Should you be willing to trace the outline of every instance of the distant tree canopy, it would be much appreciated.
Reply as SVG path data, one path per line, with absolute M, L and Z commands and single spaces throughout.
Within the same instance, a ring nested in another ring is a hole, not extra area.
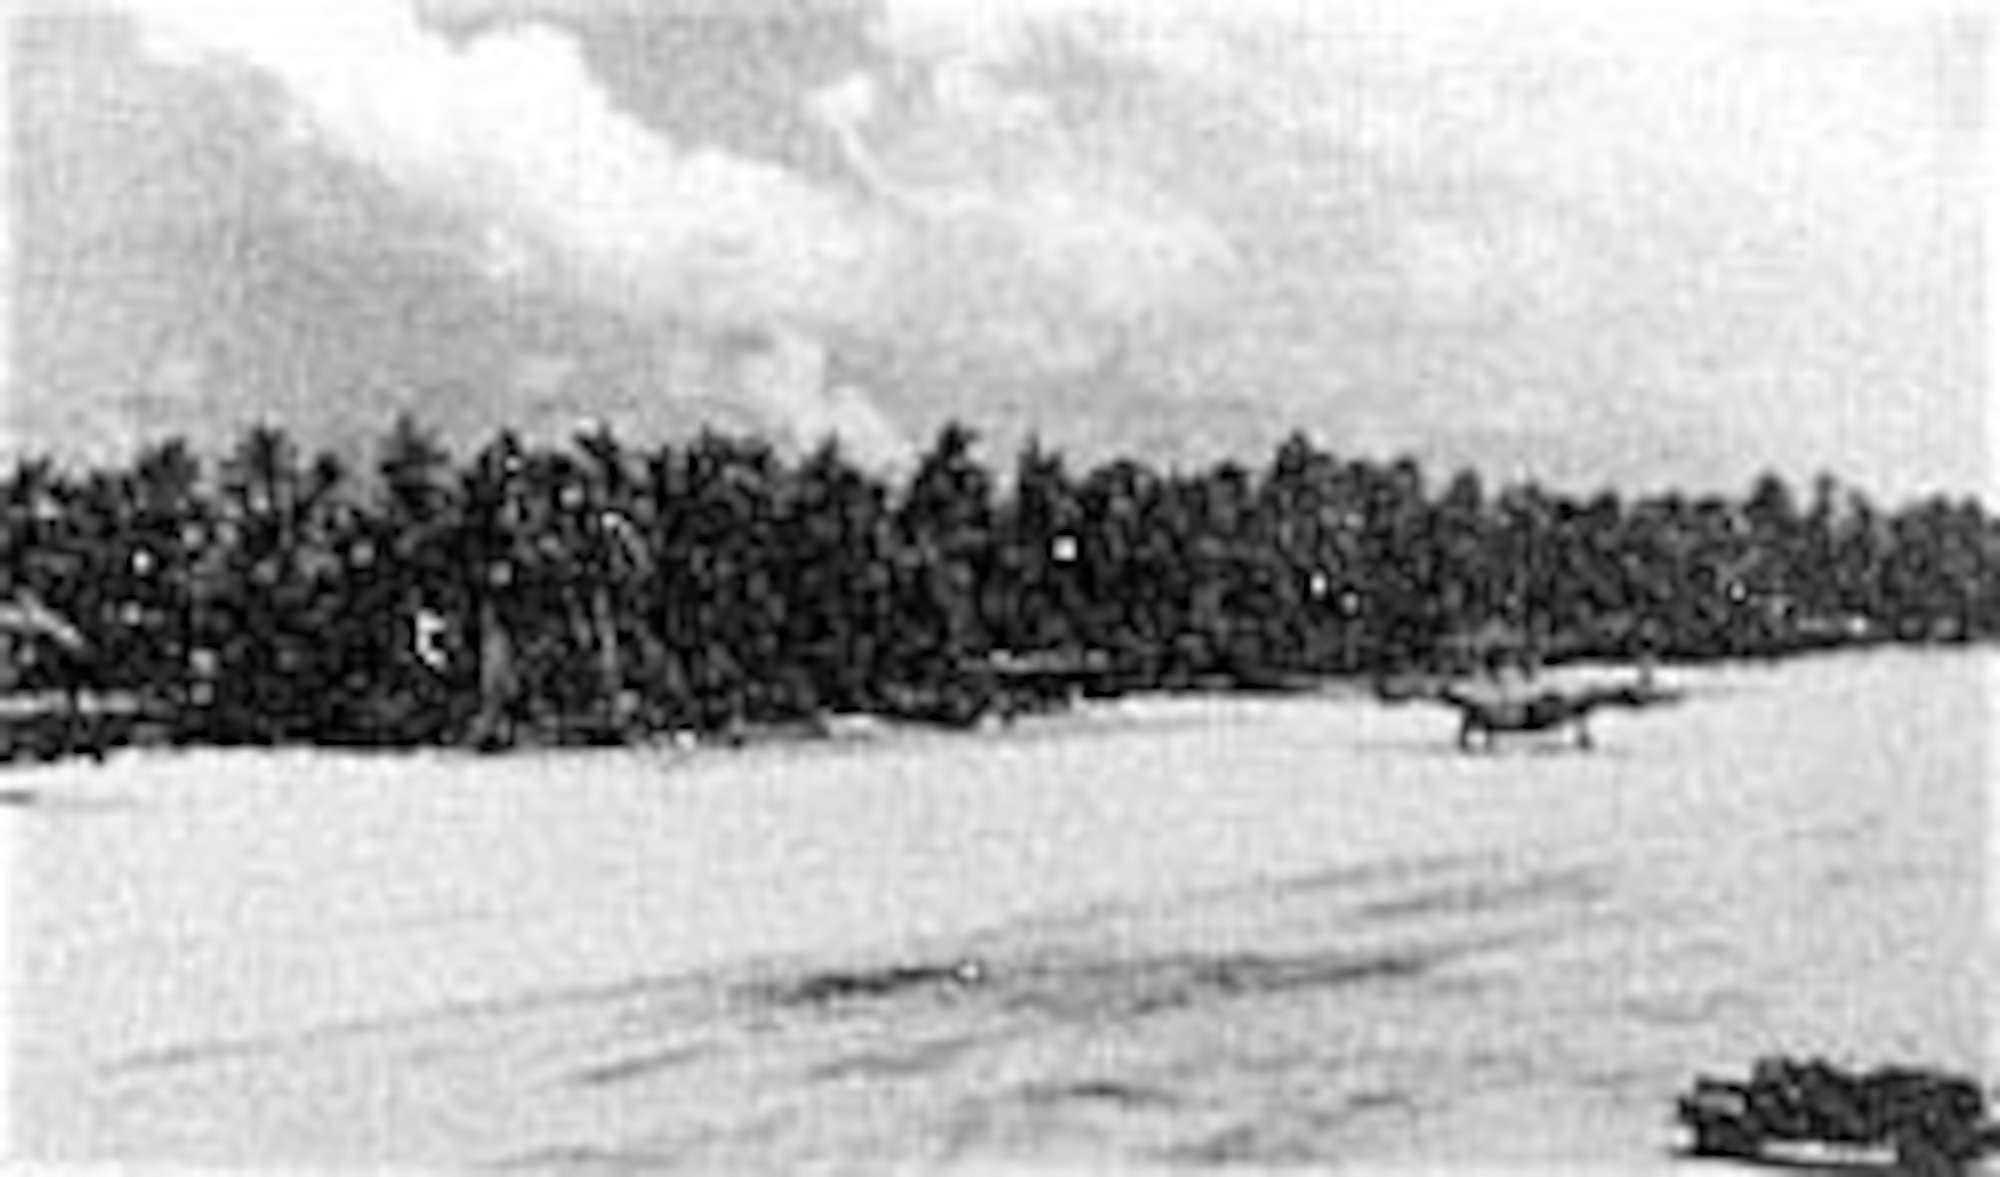
M 1119 689 L 1276 682 L 1316 675 L 1376 673 L 1461 657 L 1468 635 L 1499 625 L 1544 657 L 1736 658 L 1863 641 L 1966 641 L 2000 634 L 2000 524 L 1974 500 L 1932 497 L 1889 512 L 1824 474 L 1802 494 L 1775 474 L 1762 475 L 1742 495 L 1570 496 L 1530 483 L 1491 488 L 1468 470 L 1435 485 L 1413 460 L 1344 459 L 1295 434 L 1260 469 L 1229 463 L 1183 472 L 1121 459 L 1081 470 L 1032 441 L 1003 477 L 976 456 L 977 435 L 959 424 L 943 429 L 906 479 L 889 480 L 854 464 L 834 443 L 792 460 L 757 440 L 713 434 L 641 452 L 600 428 L 563 447 L 529 447 L 507 432 L 461 460 L 407 418 L 389 432 L 365 493 L 334 457 L 305 455 L 282 430 L 260 425 L 209 471 L 182 441 L 153 444 L 125 468 L 67 471 L 42 458 L 17 461 L 0 482 L 0 590 L 27 590 L 61 608 L 90 638 L 110 684 L 186 700 L 202 677 L 221 733 L 249 739 L 438 739 L 491 700 L 494 662 L 505 655 L 514 710 L 565 714 L 622 709 L 653 727 L 707 728 L 841 710 L 952 707 L 998 652 L 1107 664 Z M 413 634 L 423 618 L 443 632 L 428 658 Z

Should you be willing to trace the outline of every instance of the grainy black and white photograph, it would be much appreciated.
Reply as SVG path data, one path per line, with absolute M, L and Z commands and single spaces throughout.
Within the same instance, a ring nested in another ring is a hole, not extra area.
M 0 845 L 4 845 L 6 1154 L 25 1171 L 396 1171 L 632 1177 L 654 1174 L 2000 1173 L 1990 790 L 2000 678 L 2000 509 L 1982 247 L 1991 19 L 1981 4 L 1380 5 L 1314 0 L 16 0 L 7 19 L 5 307 L 0 363 Z

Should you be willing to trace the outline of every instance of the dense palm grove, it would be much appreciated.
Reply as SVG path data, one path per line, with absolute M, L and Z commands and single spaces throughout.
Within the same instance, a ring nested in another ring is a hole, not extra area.
M 332 456 L 305 457 L 281 430 L 255 428 L 210 471 L 179 441 L 151 446 L 128 467 L 71 473 L 40 459 L 18 462 L 0 485 L 0 595 L 29 592 L 63 610 L 92 640 L 91 685 L 169 704 L 196 738 L 404 742 L 493 737 L 496 726 L 598 731 L 724 730 L 852 710 L 969 721 L 1025 681 L 1000 672 L 1024 661 L 1089 669 L 1093 690 L 1285 685 L 1323 675 L 1380 673 L 1462 658 L 1469 635 L 1505 628 L 1544 656 L 1728 658 L 1845 642 L 1966 640 L 2000 633 L 2000 525 L 1975 502 L 1934 498 L 1889 512 L 1825 476 L 1803 493 L 1767 474 L 1742 496 L 1565 496 L 1528 483 L 1490 491 L 1469 471 L 1433 487 L 1415 462 L 1345 459 L 1294 436 L 1263 465 L 1166 472 L 1123 459 L 1080 471 L 1032 444 L 1003 472 L 981 464 L 968 429 L 945 428 L 905 479 L 865 472 L 832 445 L 793 461 L 757 440 L 714 435 L 638 453 L 601 428 L 564 447 L 529 447 L 505 432 L 462 463 L 409 420 L 388 435 L 371 476 L 361 478 Z

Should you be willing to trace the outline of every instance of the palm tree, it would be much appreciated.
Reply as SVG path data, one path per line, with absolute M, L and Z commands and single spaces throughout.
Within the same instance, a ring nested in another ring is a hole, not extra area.
M 890 532 L 887 488 L 849 460 L 837 442 L 829 441 L 812 452 L 783 480 L 768 539 L 770 563 L 782 603 L 775 616 L 779 646 L 776 672 L 782 681 L 780 706 L 793 715 L 873 707 L 879 703 L 883 651 L 895 628 L 894 602 L 888 577 Z
M 1136 683 L 1157 683 L 1170 667 L 1169 644 L 1180 631 L 1189 585 L 1189 571 L 1183 550 L 1189 530 L 1184 499 L 1170 482 L 1142 463 L 1123 458 L 1095 467 L 1085 474 L 1077 488 L 1079 554 L 1074 563 L 1078 611 L 1071 625 L 1086 648 L 1107 651 Z
M 138 653 L 137 679 L 149 689 L 185 701 L 188 662 L 194 641 L 195 571 L 213 515 L 201 491 L 201 463 L 185 439 L 173 438 L 146 446 L 136 455 L 132 471 L 136 534 L 131 556 L 137 602 L 150 624 L 146 647 Z
M 921 458 L 895 514 L 898 539 L 908 556 L 899 595 L 906 620 L 896 660 L 915 682 L 934 687 L 946 682 L 969 662 L 984 658 L 992 645 L 980 619 L 980 585 L 990 570 L 991 532 L 994 511 L 992 475 L 972 456 L 976 432 L 953 422 L 941 429 L 929 451 Z
M 221 465 L 220 593 L 202 616 L 215 626 L 209 643 L 222 652 L 223 721 L 259 739 L 328 734 L 322 728 L 340 722 L 343 669 L 357 646 L 367 646 L 353 611 L 343 608 L 344 545 L 354 520 L 341 499 L 348 474 L 344 462 L 325 452 L 302 464 L 298 447 L 283 429 L 261 423 L 248 431 Z
M 607 424 L 579 435 L 576 445 L 585 458 L 580 503 L 584 516 L 580 521 L 581 565 L 589 598 L 590 627 L 597 653 L 598 691 L 603 729 L 607 734 L 625 726 L 620 610 L 642 578 L 651 573 L 651 556 L 635 521 L 635 484 L 624 448 Z
M 1077 569 L 1083 557 L 1081 532 L 1082 512 L 1077 489 L 1060 454 L 1045 451 L 1038 440 L 1031 440 L 1018 455 L 1012 497 L 996 517 L 994 574 L 987 593 L 982 595 L 982 620 L 998 647 L 1015 650 L 1037 650 L 1081 654 L 1076 614 L 1080 605 Z
M 382 445 L 376 465 L 380 488 L 374 540 L 403 597 L 402 608 L 462 609 L 466 603 L 464 570 L 460 566 L 461 497 L 451 480 L 452 458 L 434 436 L 405 414 L 398 421 Z
M 664 471 L 671 491 L 666 515 L 656 524 L 667 554 L 654 581 L 663 593 L 678 663 L 684 668 L 695 722 L 704 727 L 731 726 L 769 709 L 786 605 L 777 574 L 771 530 L 778 511 L 783 472 L 774 450 L 760 441 L 730 438 L 705 431 L 680 453 L 677 469 Z
M 478 705 L 470 736 L 482 748 L 510 744 L 525 697 L 516 661 L 516 644 L 508 618 L 524 555 L 525 497 L 522 484 L 523 453 L 518 439 L 511 431 L 503 431 L 481 451 L 461 477 L 460 497 L 463 507 L 450 543 L 465 578 L 464 589 L 474 620 Z
M 63 550 L 73 525 L 68 506 L 74 495 L 74 486 L 49 457 L 37 456 L 19 459 L 0 493 L 0 524 L 4 524 L 4 535 L 0 535 L 0 576 L 48 597 L 59 596 L 58 586 L 75 578 L 73 562 Z

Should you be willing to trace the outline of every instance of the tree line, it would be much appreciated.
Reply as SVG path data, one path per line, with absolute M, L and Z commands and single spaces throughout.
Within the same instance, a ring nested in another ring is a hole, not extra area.
M 712 433 L 640 451 L 598 426 L 561 445 L 530 445 L 504 431 L 462 461 L 407 417 L 385 437 L 369 479 L 328 453 L 308 455 L 280 428 L 256 426 L 210 469 L 183 440 L 154 443 L 126 464 L 72 472 L 42 457 L 17 460 L 0 486 L 0 596 L 28 591 L 59 608 L 89 637 L 91 685 L 170 702 L 199 739 L 400 742 L 498 738 L 523 724 L 594 732 L 711 731 L 850 711 L 961 721 L 1048 694 L 1050 679 L 1107 691 L 1285 684 L 1462 663 L 1487 632 L 1502 631 L 1540 657 L 1711 659 L 1869 641 L 1968 641 L 2000 633 L 2000 525 L 1976 500 L 1930 497 L 1890 511 L 1825 474 L 1803 492 L 1767 473 L 1740 494 L 1562 494 L 1529 481 L 1491 489 L 1470 470 L 1434 486 L 1414 459 L 1343 458 L 1296 434 L 1256 467 L 1229 462 L 1183 471 L 1122 458 L 1082 468 L 1031 441 L 1004 472 L 983 462 L 971 429 L 947 425 L 904 476 L 861 468 L 832 443 L 793 459 L 755 438 Z M 1004 674 L 1009 661 L 1054 669 L 1041 677 Z

